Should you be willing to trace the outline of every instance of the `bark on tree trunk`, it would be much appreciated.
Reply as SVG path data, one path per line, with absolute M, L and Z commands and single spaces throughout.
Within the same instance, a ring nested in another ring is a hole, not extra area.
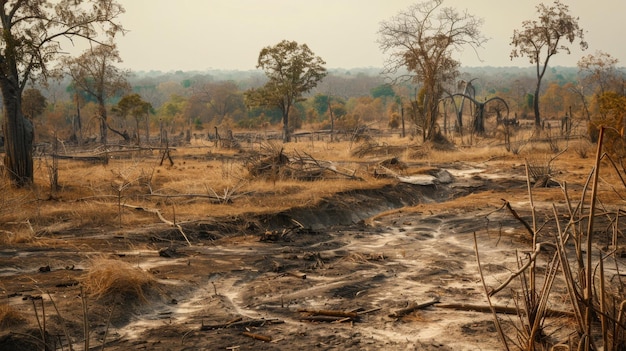
M 284 113 L 283 116 L 283 142 L 290 142 L 291 140 L 291 138 L 289 128 L 288 117 L 288 113 Z
M 5 136 L 5 149 L 6 153 L 4 163 L 10 177 L 16 186 L 23 187 L 32 184 L 33 180 L 33 164 L 32 151 L 34 135 L 34 129 L 32 123 L 24 117 L 21 111 L 21 97 L 18 90 L 9 83 L 5 81 L 0 83 L 5 106 L 4 121 L 3 125 Z
M 100 101 L 99 104 L 99 108 L 100 126 L 100 130 L 101 142 L 105 147 L 107 144 L 107 133 L 108 129 L 107 118 L 106 108 L 104 102 L 105 101 Z
M 533 105 L 535 117 L 535 125 L 538 129 L 541 125 L 541 121 L 539 107 L 539 97 L 540 87 L 540 83 L 539 81 L 536 87 L 535 94 L 535 95 L 533 99 Z

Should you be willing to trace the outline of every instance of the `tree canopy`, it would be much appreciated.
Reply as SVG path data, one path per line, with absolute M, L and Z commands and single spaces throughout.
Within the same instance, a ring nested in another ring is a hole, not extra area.
M 539 97 L 542 80 L 546 72 L 551 57 L 561 52 L 571 53 L 567 43 L 571 44 L 578 39 L 581 49 L 585 50 L 588 46 L 584 38 L 583 32 L 578 23 L 578 18 L 570 15 L 568 6 L 556 0 L 551 6 L 543 4 L 537 5 L 538 20 L 527 20 L 523 22 L 521 30 L 514 30 L 511 44 L 514 48 L 511 53 L 511 59 L 518 57 L 527 57 L 532 65 L 536 65 L 536 74 L 537 80 L 533 102 L 536 127 L 541 124 L 539 105 Z
M 264 71 L 269 80 L 263 87 L 249 90 L 246 94 L 246 99 L 249 106 L 275 107 L 281 111 L 283 123 L 283 140 L 286 142 L 290 141 L 289 113 L 294 104 L 307 92 L 316 86 L 326 76 L 325 61 L 314 54 L 310 48 L 305 44 L 300 45 L 294 41 L 284 40 L 275 45 L 263 48 L 259 54 L 257 66 Z

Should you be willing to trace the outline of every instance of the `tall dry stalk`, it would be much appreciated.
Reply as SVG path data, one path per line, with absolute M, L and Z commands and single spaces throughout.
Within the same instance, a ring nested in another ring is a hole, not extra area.
M 605 277 L 605 261 L 612 258 L 615 262 L 619 280 L 619 268 L 615 254 L 619 245 L 618 238 L 621 210 L 611 211 L 604 209 L 600 215 L 597 210 L 601 159 L 605 156 L 602 152 L 603 130 L 601 127 L 598 140 L 597 151 L 593 169 L 583 187 L 581 199 L 577 205 L 573 205 L 568 192 L 567 183 L 563 183 L 562 187 L 569 219 L 563 226 L 560 221 L 563 216 L 559 215 L 556 205 L 552 203 L 552 216 L 549 220 L 555 222 L 554 243 L 544 243 L 556 247 L 554 255 L 548 261 L 542 280 L 538 279 L 537 255 L 541 251 L 537 249 L 525 260 L 518 259 L 518 271 L 513 273 L 502 285 L 490 291 L 486 288 L 488 299 L 509 285 L 513 277 L 519 277 L 520 285 L 518 295 L 523 303 L 519 305 L 518 322 L 516 326 L 517 346 L 522 350 L 551 349 L 552 346 L 564 347 L 569 344 L 568 350 L 591 350 L 617 351 L 626 349 L 626 327 L 625 323 L 626 303 L 625 291 L 621 287 L 621 280 L 613 296 L 608 292 L 611 288 Z M 563 278 L 573 313 L 575 327 L 567 341 L 559 340 L 555 342 L 541 339 L 543 324 L 545 320 L 550 291 L 559 272 Z M 595 220 L 598 215 L 606 216 L 611 227 L 608 228 L 612 251 L 603 254 L 594 249 L 593 243 L 600 239 L 593 236 L 596 231 Z M 531 213 L 533 219 L 532 230 L 524 223 L 527 230 L 533 233 L 533 245 L 543 245 L 537 242 L 537 217 L 530 184 L 528 192 Z M 626 183 L 617 167 L 613 163 L 624 187 Z M 573 259 L 569 260 L 572 251 L 568 251 L 568 243 L 573 246 Z M 527 181 L 532 176 L 527 163 Z M 514 337 L 502 338 L 507 349 L 506 339 L 514 340 Z M 542 287 L 538 290 L 537 281 L 543 281 Z M 586 196 L 588 188 L 592 194 Z M 497 323 L 499 316 L 494 316 Z

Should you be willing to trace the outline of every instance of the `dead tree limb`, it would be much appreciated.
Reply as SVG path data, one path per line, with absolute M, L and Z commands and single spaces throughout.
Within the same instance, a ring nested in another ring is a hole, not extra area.
M 491 307 L 487 305 L 480 305 L 461 303 L 456 303 L 444 304 L 442 303 L 437 305 L 438 308 L 455 309 L 455 310 L 470 311 L 489 313 L 492 313 Z M 517 307 L 506 306 L 492 305 L 496 313 L 504 314 L 517 315 L 521 312 Z M 574 313 L 568 311 L 564 311 L 548 309 L 546 312 L 546 316 L 551 317 L 574 317 Z
M 396 311 L 389 315 L 389 317 L 396 318 L 400 318 L 413 312 L 420 309 L 424 309 L 425 308 L 433 305 L 439 303 L 440 300 L 439 297 L 436 297 L 431 300 L 420 304 L 413 302 L 407 307 Z
M 357 312 L 349 312 L 333 310 L 315 310 L 301 309 L 297 312 L 306 313 L 310 315 L 330 316 L 337 317 L 344 317 L 355 318 L 359 317 Z
M 488 296 L 492 296 L 503 289 L 516 277 L 523 273 L 536 259 L 541 250 L 541 245 L 546 245 L 553 246 L 553 244 L 545 243 L 536 243 L 535 250 L 531 253 L 529 258 L 527 262 L 515 272 L 514 272 L 499 286 L 489 291 Z
M 174 222 L 167 220 L 161 213 L 158 209 L 152 209 L 139 206 L 132 205 L 126 204 L 121 204 L 121 206 L 127 207 L 136 210 L 143 211 L 156 214 L 160 220 L 170 226 L 177 228 L 177 229 L 181 234 L 182 235 L 189 246 L 192 246 L 185 233 L 180 225 Z
M 256 340 L 260 340 L 265 342 L 269 342 L 272 341 L 272 337 L 253 333 L 245 331 L 241 334 L 243 335 L 252 338 Z
M 534 236 L 534 232 L 532 228 L 527 221 L 520 217 L 518 213 L 512 208 L 510 204 L 507 200 L 501 199 L 503 201 L 505 206 L 510 212 L 526 229 L 529 233 L 531 238 L 535 237 Z
M 261 327 L 268 324 L 281 324 L 285 322 L 283 320 L 275 319 L 255 319 L 251 320 L 245 320 L 247 321 L 240 320 L 240 321 L 216 324 L 208 325 L 202 325 L 200 329 L 201 331 L 205 331 L 219 329 L 230 328 L 253 327 Z

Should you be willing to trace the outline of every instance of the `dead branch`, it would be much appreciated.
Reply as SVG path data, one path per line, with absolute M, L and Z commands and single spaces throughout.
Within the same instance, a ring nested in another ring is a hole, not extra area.
M 439 297 L 436 297 L 431 300 L 423 303 L 418 304 L 414 302 L 413 302 L 407 307 L 396 311 L 389 315 L 389 317 L 396 318 L 400 318 L 413 312 L 420 309 L 424 309 L 425 308 L 433 305 L 439 303 L 440 300 Z
M 320 322 L 337 323 L 341 321 L 348 321 L 352 320 L 351 318 L 347 317 L 329 316 L 321 315 L 316 315 L 312 316 L 304 316 L 300 317 L 300 320 L 316 322 Z
M 514 278 L 518 276 L 526 270 L 536 259 L 541 250 L 541 245 L 549 245 L 546 243 L 537 243 L 534 250 L 531 254 L 527 262 L 515 272 L 510 275 L 501 285 L 496 288 L 489 291 L 488 296 L 492 296 L 506 287 Z M 551 246 L 554 244 L 549 244 Z
M 535 237 L 534 236 L 534 232 L 530 225 L 522 218 L 519 215 L 511 206 L 509 202 L 507 200 L 501 199 L 504 203 L 504 204 L 510 212 L 526 229 L 529 233 L 531 238 Z
M 224 196 L 220 196 L 214 193 L 214 195 L 204 194 L 196 194 L 192 193 L 184 194 L 169 194 L 152 193 L 144 195 L 150 197 L 173 198 L 202 198 L 211 200 L 211 202 L 216 203 L 228 203 L 232 202 L 232 199 L 242 195 L 236 195 L 228 194 Z
M 492 313 L 491 307 L 487 305 L 480 305 L 461 303 L 455 303 L 443 304 L 441 303 L 436 306 L 442 308 L 459 310 L 466 311 L 471 311 L 487 313 Z M 504 314 L 517 315 L 521 311 L 516 307 L 492 305 L 496 313 Z M 574 313 L 568 311 L 564 311 L 548 309 L 545 315 L 549 317 L 574 317 Z
M 268 342 L 272 341 L 272 337 L 253 333 L 245 331 L 241 334 L 243 335 L 254 339 L 259 340 L 266 342 Z
M 306 313 L 310 315 L 330 316 L 337 317 L 344 317 L 355 318 L 359 317 L 357 312 L 349 312 L 333 310 L 315 310 L 301 309 L 297 312 Z
M 253 327 L 261 327 L 265 325 L 272 324 L 281 324 L 285 322 L 283 320 L 275 319 L 256 319 L 243 321 L 240 317 L 239 320 L 223 323 L 207 325 L 201 325 L 200 330 L 203 331 L 228 328 Z
M 381 310 L 381 308 L 379 307 L 375 307 L 377 308 L 373 308 L 368 310 L 362 311 L 358 311 L 357 313 L 358 315 L 367 314 Z
M 160 220 L 170 226 L 174 227 L 178 228 L 177 229 L 185 239 L 189 246 L 192 246 L 185 233 L 180 225 L 174 222 L 167 220 L 161 213 L 158 209 L 153 209 L 127 204 L 120 204 L 121 206 L 130 208 L 136 210 L 143 211 L 156 214 Z

